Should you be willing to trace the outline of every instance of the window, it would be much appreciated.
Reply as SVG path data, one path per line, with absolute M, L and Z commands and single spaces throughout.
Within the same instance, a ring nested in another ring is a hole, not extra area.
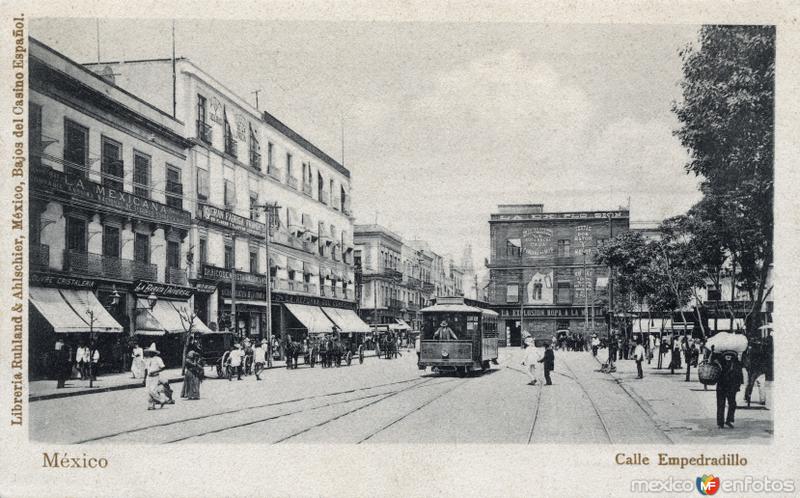
M 63 159 L 71 164 L 67 164 L 67 173 L 73 175 L 86 176 L 88 160 L 89 135 L 88 129 L 69 120 L 65 120 L 65 133 Z
M 182 200 L 183 188 L 181 180 L 181 170 L 174 166 L 167 164 L 166 167 L 166 203 L 167 205 L 177 209 L 183 209 Z
M 274 147 L 273 143 L 269 142 L 268 143 L 268 160 L 267 164 L 268 172 L 272 172 L 272 170 L 274 167 L 274 160 L 273 155 L 274 151 Z
M 334 180 L 330 178 L 329 185 L 329 197 L 331 205 L 333 205 L 334 195 Z
M 292 175 L 292 154 L 287 152 L 286 155 L 286 173 L 287 179 L 291 177 Z
M 211 145 L 211 127 L 206 123 L 207 113 L 206 108 L 207 102 L 206 98 L 198 93 L 197 110 L 197 134 L 198 138 L 207 144 Z
M 236 203 L 235 194 L 235 187 L 233 182 L 229 180 L 224 180 L 224 203 L 226 207 L 234 207 Z
M 234 248 L 233 247 L 232 242 L 227 242 L 226 240 L 224 248 L 224 267 L 227 269 L 233 269 L 235 266 Z
M 167 251 L 166 255 L 167 259 L 167 268 L 180 268 L 180 243 L 176 241 L 167 241 Z
M 567 257 L 571 255 L 570 250 L 570 239 L 562 239 L 557 242 L 558 251 L 557 254 L 558 257 Z
M 250 273 L 254 273 L 254 274 L 259 272 L 258 258 L 258 254 L 257 250 L 251 249 L 249 253 L 249 263 Z
M 105 225 L 103 228 L 103 247 L 102 245 L 103 256 L 118 258 L 120 251 L 120 230 L 118 227 Z
M 347 195 L 345 190 L 343 186 L 340 189 L 340 207 L 343 212 L 345 212 L 346 208 L 346 203 Z
M 134 194 L 141 197 L 148 198 L 150 197 L 150 157 L 134 150 Z
M 203 200 L 207 200 L 209 196 L 209 171 L 202 169 L 197 169 L 197 191 L 198 199 Z
M 557 304 L 571 304 L 570 287 L 570 282 L 557 282 Z
M 31 157 L 31 165 L 41 165 L 42 141 L 42 106 L 31 102 L 29 102 L 29 149 Z
M 150 237 L 148 234 L 136 233 L 134 241 L 134 260 L 141 263 L 150 263 Z
M 87 244 L 87 228 L 85 220 L 74 218 L 67 218 L 67 249 L 70 251 L 85 253 Z
M 204 237 L 199 238 L 199 250 L 198 248 L 199 256 L 199 260 L 201 264 L 206 264 L 208 261 L 207 239 Z
M 321 202 L 324 202 L 324 181 L 322 176 L 318 171 L 317 179 L 318 195 L 317 199 Z
M 224 152 L 232 156 L 237 157 L 237 146 L 236 141 L 233 136 L 232 130 L 228 119 L 227 114 L 225 109 L 223 109 L 224 135 Z
M 250 166 L 258 170 L 261 170 L 261 163 L 260 146 L 256 134 L 253 129 L 251 124 L 250 126 L 250 135 L 249 150 L 250 162 Z
M 517 238 L 512 239 L 507 239 L 506 244 L 506 256 L 515 257 L 521 256 L 521 239 Z
M 250 196 L 250 219 L 257 221 L 259 220 L 259 215 L 258 198 L 257 194 L 251 193 Z
M 516 284 L 507 284 L 506 287 L 506 303 L 515 303 L 519 302 L 519 292 L 518 294 L 519 286 Z
M 101 162 L 102 184 L 122 192 L 123 188 L 124 166 L 121 158 L 122 152 L 122 147 L 120 143 L 104 137 L 102 139 L 102 155 Z

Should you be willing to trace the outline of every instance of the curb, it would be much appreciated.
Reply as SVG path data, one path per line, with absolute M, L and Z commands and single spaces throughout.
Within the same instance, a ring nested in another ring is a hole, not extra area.
M 30 395 L 27 401 L 32 402 L 56 399 L 93 394 L 110 392 L 114 391 L 138 388 L 144 387 L 143 382 L 136 382 L 132 383 L 128 383 L 112 386 L 99 388 L 88 388 L 78 391 L 60 392 L 38 395 Z M 183 375 L 167 379 L 169 383 L 179 382 L 183 382 Z M 285 365 L 274 365 L 266 368 L 264 370 L 282 368 L 286 368 Z M 373 354 L 365 354 L 365 357 L 374 357 L 377 355 Z

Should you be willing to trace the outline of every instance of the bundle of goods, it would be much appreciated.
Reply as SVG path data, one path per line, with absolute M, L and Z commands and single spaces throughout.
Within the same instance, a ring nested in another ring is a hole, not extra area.
M 722 354 L 722 353 L 730 351 L 740 354 L 744 352 L 747 349 L 748 343 L 746 336 L 741 334 L 735 334 L 724 332 L 719 332 L 706 341 L 705 347 L 713 352 Z

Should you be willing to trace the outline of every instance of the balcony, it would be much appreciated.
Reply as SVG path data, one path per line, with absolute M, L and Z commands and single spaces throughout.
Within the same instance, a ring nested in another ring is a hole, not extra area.
M 168 267 L 166 274 L 166 283 L 185 286 L 188 285 L 187 270 L 174 267 Z
M 271 280 L 271 289 L 277 291 L 284 291 L 289 290 L 289 281 L 286 279 L 274 277 Z
M 49 246 L 40 244 L 32 244 L 29 248 L 29 266 L 32 271 L 49 269 Z
M 304 183 L 302 189 L 303 193 L 310 197 L 312 196 L 312 187 L 310 183 Z
M 406 281 L 405 282 L 409 288 L 417 289 L 421 289 L 422 287 L 422 281 L 415 277 L 407 276 L 405 277 Z
M 303 248 L 303 250 L 312 254 L 316 254 L 318 249 L 318 245 L 315 243 L 308 241 L 304 240 L 302 244 Z
M 274 179 L 280 181 L 281 169 L 276 166 L 273 164 L 268 164 L 267 167 L 267 174 Z
M 315 284 L 307 283 L 306 286 L 306 292 L 310 294 L 317 295 L 318 293 L 318 286 Z
M 389 309 L 398 310 L 404 308 L 404 303 L 402 300 L 396 299 L 389 299 Z
M 319 200 L 319 201 L 327 205 L 329 201 L 328 194 L 325 190 L 323 190 L 319 192 L 320 197 Z
M 224 152 L 234 157 L 237 157 L 238 149 L 238 145 L 236 140 L 230 135 L 226 135 L 224 143 Z
M 130 281 L 139 280 L 157 281 L 157 266 L 153 264 L 90 253 L 85 253 L 67 250 L 64 253 L 64 270 L 80 275 L 93 276 Z
M 407 311 L 411 312 L 415 312 L 419 310 L 420 306 L 412 301 L 408 301 L 406 307 Z
M 322 286 L 322 287 L 320 295 L 322 296 L 329 297 L 334 297 L 334 292 L 333 287 L 328 285 L 327 285 Z
M 435 289 L 435 285 L 432 283 L 427 282 L 423 283 L 422 288 L 423 292 L 428 293 L 428 294 L 433 293 Z
M 210 125 L 202 121 L 198 120 L 196 122 L 197 134 L 197 138 L 206 144 L 211 145 L 212 141 L 212 129 Z
M 258 151 L 254 150 L 250 150 L 250 166 L 260 171 L 261 169 L 261 155 Z
M 295 178 L 291 176 L 287 176 L 287 185 L 296 190 L 298 189 L 298 180 Z

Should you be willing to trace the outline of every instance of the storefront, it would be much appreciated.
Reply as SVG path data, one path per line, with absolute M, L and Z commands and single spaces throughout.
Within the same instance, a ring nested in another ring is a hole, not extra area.
M 217 330 L 228 330 L 237 335 L 244 335 L 255 338 L 266 338 L 266 275 L 231 270 L 206 264 L 201 267 L 200 281 L 206 286 L 216 288 L 216 294 L 218 314 L 215 321 L 218 325 Z
M 96 294 L 97 283 L 93 280 L 64 277 L 54 277 L 51 281 L 59 287 L 47 287 L 31 284 L 29 288 L 29 300 L 31 305 L 29 313 L 29 354 L 30 374 L 32 379 L 48 377 L 52 374 L 55 341 L 60 338 L 71 352 L 71 360 L 74 360 L 76 349 L 81 345 L 88 346 L 94 343 L 100 353 L 101 364 L 107 366 L 111 364 L 114 357 L 115 345 L 123 339 L 124 328 L 111 314 L 108 308 L 117 304 L 116 302 L 101 303 Z M 40 278 L 31 278 L 38 283 L 42 283 Z
M 183 346 L 188 334 L 204 334 L 212 332 L 194 311 L 193 297 L 194 288 L 146 281 L 137 281 L 132 289 L 136 297 L 133 314 L 135 318 L 134 333 L 138 342 L 144 349 L 154 342 L 167 366 L 178 366 L 182 363 Z

